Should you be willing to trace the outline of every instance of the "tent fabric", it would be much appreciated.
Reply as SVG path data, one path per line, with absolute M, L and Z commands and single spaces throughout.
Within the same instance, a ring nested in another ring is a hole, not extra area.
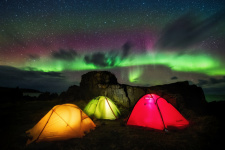
M 87 105 L 84 110 L 84 111 L 87 115 L 91 117 L 95 117 L 97 119 L 105 119 L 114 120 L 118 118 L 120 114 L 120 112 L 116 105 L 114 104 L 112 100 L 107 97 L 103 96 L 99 96 L 91 100 Z
M 140 126 L 161 130 L 168 129 L 182 129 L 188 126 L 189 125 L 189 121 L 188 121 L 180 114 L 176 108 L 175 108 L 163 98 L 155 94 L 148 94 L 144 96 L 138 101 L 133 109 L 131 114 L 127 122 L 127 125 L 131 125 Z
M 60 105 L 57 105 L 52 108 L 33 128 L 25 132 L 33 139 L 28 139 L 27 144 L 29 144 L 35 141 L 37 142 L 44 141 L 45 141 L 66 140 L 72 138 L 80 138 L 82 137 L 92 129 L 94 129 L 96 126 L 90 118 L 77 106 L 73 104 L 64 104 Z

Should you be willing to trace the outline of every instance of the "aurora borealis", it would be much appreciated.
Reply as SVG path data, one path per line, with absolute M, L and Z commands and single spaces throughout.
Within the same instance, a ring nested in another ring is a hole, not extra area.
M 222 94 L 225 89 L 225 54 L 224 50 L 225 46 L 225 7 L 225 2 L 217 0 L 197 0 L 193 1 L 185 0 L 145 0 L 141 1 L 137 0 L 90 1 L 88 0 L 60 0 L 56 1 L 50 0 L 43 0 L 39 1 L 31 0 L 22 1 L 10 0 L 5 0 L 0 2 L 0 24 L 0 86 L 30 88 L 55 92 L 60 92 L 75 84 L 79 84 L 81 75 L 91 70 L 107 70 L 113 72 L 117 77 L 119 82 L 124 84 L 148 86 L 171 83 L 185 80 L 202 87 L 206 93 L 213 93 Z

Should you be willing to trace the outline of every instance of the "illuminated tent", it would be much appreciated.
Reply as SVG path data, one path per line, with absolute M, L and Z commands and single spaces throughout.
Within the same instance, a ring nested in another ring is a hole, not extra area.
M 113 120 L 118 118 L 120 114 L 120 112 L 116 105 L 113 102 L 113 101 L 108 98 L 104 96 L 100 96 L 91 100 L 87 105 L 84 110 L 84 111 L 88 116 L 97 118 L 98 119 L 108 119 Z
M 189 122 L 170 104 L 164 99 L 161 97 L 155 94 L 148 94 L 144 96 L 137 102 L 137 103 L 133 109 L 131 114 L 127 122 L 127 125 L 131 125 L 147 127 L 155 129 L 163 130 L 166 129 L 182 129 L 188 126 Z
M 73 104 L 63 104 L 61 105 L 57 105 L 52 108 L 33 128 L 27 131 L 26 132 L 31 139 L 28 139 L 27 144 L 29 144 L 33 142 L 34 141 L 38 142 L 43 141 L 47 141 L 64 140 L 72 138 L 78 138 L 83 137 L 86 133 L 95 128 L 95 125 L 91 119 L 77 106 Z

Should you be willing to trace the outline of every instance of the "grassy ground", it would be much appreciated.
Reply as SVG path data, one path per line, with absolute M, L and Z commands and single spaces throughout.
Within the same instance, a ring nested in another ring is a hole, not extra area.
M 225 124 L 222 118 L 213 115 L 189 116 L 190 126 L 186 129 L 178 131 L 169 131 L 168 133 L 139 127 L 126 126 L 124 120 L 129 112 L 123 108 L 122 110 L 123 116 L 119 119 L 114 121 L 100 120 L 94 120 L 97 126 L 95 130 L 92 131 L 81 139 L 72 139 L 65 141 L 45 142 L 35 143 L 25 146 L 27 138 L 25 132 L 27 130 L 31 128 L 55 105 L 61 103 L 58 101 L 40 101 L 38 102 L 24 102 L 13 104 L 4 104 L 0 106 L 1 127 L 0 130 L 0 149 L 14 149 L 18 150 L 23 149 L 33 150 L 42 149 L 68 150 L 99 149 L 140 149 L 180 149 L 178 150 L 186 149 L 190 150 L 199 149 L 219 149 L 224 141 L 224 133 L 223 128 Z M 74 103 L 83 109 L 86 103 L 82 101 Z

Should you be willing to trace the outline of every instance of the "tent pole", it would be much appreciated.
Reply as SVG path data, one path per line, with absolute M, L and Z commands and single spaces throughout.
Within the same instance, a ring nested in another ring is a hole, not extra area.
M 107 98 L 105 97 L 106 100 L 112 112 L 116 119 L 118 119 L 114 113 L 109 103 Z
M 163 117 L 159 108 L 158 103 L 157 104 L 158 99 L 162 98 L 160 97 L 156 99 L 156 105 L 158 110 L 163 123 L 164 129 L 166 129 L 165 124 L 163 118 Z M 152 94 L 151 96 L 153 97 Z
M 54 111 L 54 109 L 52 109 L 52 111 L 45 125 L 40 133 L 35 141 L 37 141 L 45 128 L 49 121 Z

